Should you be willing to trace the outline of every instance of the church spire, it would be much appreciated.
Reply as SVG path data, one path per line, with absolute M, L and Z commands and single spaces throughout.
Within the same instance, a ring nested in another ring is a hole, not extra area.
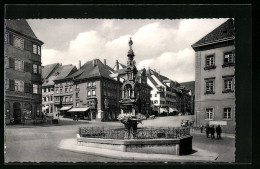
M 132 48 L 133 42 L 130 36 L 130 39 L 128 43 L 129 43 L 129 46 L 130 48 L 128 52 L 128 55 L 127 55 L 130 60 L 133 60 L 134 55 L 135 56 Z

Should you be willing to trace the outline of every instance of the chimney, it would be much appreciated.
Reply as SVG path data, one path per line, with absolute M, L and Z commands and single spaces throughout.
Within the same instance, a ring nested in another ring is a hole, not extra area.
M 119 63 L 117 59 L 116 62 L 116 70 L 119 70 Z
M 104 65 L 106 65 L 106 59 L 104 59 Z
M 79 60 L 78 63 L 78 69 L 82 68 L 81 67 L 81 60 Z

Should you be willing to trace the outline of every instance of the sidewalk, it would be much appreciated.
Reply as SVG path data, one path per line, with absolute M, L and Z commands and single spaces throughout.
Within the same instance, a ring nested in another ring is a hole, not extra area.
M 118 159 L 125 159 L 130 160 L 137 161 L 164 162 L 213 162 L 218 158 L 218 154 L 217 153 L 213 153 L 208 151 L 196 148 L 192 148 L 196 151 L 192 154 L 190 155 L 176 156 L 178 155 L 157 154 L 133 153 L 135 152 L 124 152 L 112 150 L 104 149 L 89 147 L 82 146 L 78 144 L 76 138 L 71 138 L 73 139 L 66 139 L 62 140 L 58 146 L 59 149 L 64 150 L 75 152 L 100 156 Z

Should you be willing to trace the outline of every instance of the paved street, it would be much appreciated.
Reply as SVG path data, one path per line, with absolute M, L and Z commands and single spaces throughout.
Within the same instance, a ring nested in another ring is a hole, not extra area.
M 75 138 L 79 126 L 92 126 L 119 127 L 124 127 L 120 122 L 100 122 L 80 121 L 76 122 L 69 119 L 63 119 L 60 124 L 56 126 L 48 125 L 25 126 L 21 125 L 7 126 L 5 131 L 6 135 L 6 156 L 5 158 L 6 162 L 126 162 L 129 160 L 121 160 L 102 157 L 71 152 L 63 150 L 58 149 L 57 147 L 61 140 L 69 138 Z M 230 162 L 234 161 L 235 143 L 235 138 L 226 137 L 224 136 L 222 140 L 211 140 L 210 138 L 206 138 L 204 132 L 202 135 L 197 131 L 192 133 L 193 137 L 193 147 L 215 152 L 220 154 L 217 161 L 225 161 Z M 144 120 L 143 123 L 140 127 L 144 127 L 155 126 L 179 126 L 181 120 L 183 119 L 192 118 L 192 116 L 183 116 L 179 117 L 163 117 L 157 118 L 153 120 Z

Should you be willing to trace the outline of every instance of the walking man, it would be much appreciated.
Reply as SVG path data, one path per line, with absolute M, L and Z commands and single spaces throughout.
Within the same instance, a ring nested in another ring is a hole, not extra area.
M 202 124 L 200 127 L 201 133 L 203 133 L 203 130 L 204 126 Z
M 207 124 L 205 128 L 206 130 L 206 136 L 208 139 L 209 136 L 210 128 L 208 124 Z
M 217 139 L 221 139 L 221 136 L 222 130 L 219 124 L 216 128 L 217 138 Z
M 213 124 L 210 129 L 211 139 L 215 139 L 215 129 Z

